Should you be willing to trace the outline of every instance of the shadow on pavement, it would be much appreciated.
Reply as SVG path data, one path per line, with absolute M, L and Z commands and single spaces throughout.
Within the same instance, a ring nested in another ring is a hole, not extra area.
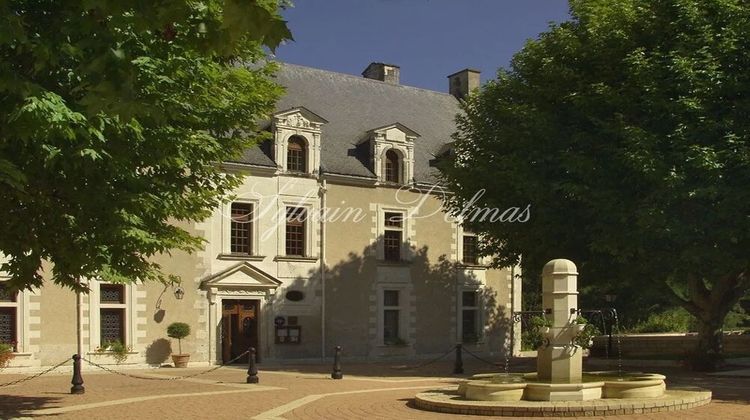
M 504 368 L 504 360 L 494 358 L 490 360 L 493 364 L 483 362 L 469 358 L 464 358 L 463 362 L 464 374 L 453 375 L 455 361 L 452 355 L 448 358 L 424 365 L 429 359 L 424 360 L 364 362 L 349 362 L 344 359 L 341 363 L 344 375 L 352 375 L 366 377 L 429 377 L 439 378 L 454 377 L 460 378 L 482 373 L 502 372 Z M 332 364 L 295 364 L 258 364 L 259 369 L 263 371 L 271 371 L 294 372 L 306 374 L 325 374 L 329 375 L 332 371 Z M 533 363 L 526 359 L 514 359 L 510 364 L 509 372 L 529 372 L 535 370 Z
M 0 418 L 4 419 L 28 416 L 30 412 L 43 408 L 48 408 L 57 407 L 56 402 L 60 401 L 60 398 L 54 397 L 39 397 L 21 396 L 0 394 Z

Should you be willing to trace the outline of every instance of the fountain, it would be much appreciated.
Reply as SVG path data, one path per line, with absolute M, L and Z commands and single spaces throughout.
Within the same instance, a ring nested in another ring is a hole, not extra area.
M 542 273 L 542 300 L 545 316 L 552 321 L 550 326 L 544 328 L 545 343 L 537 350 L 537 372 L 524 374 L 496 373 L 475 375 L 460 382 L 457 388 L 426 392 L 417 395 L 414 402 L 417 407 L 434 411 L 465 414 L 540 416 L 556 415 L 596 415 L 641 413 L 689 408 L 710 402 L 712 392 L 704 390 L 666 390 L 665 375 L 635 372 L 626 373 L 619 369 L 613 372 L 582 372 L 582 349 L 575 345 L 575 339 L 585 326 L 577 322 L 578 314 L 577 268 L 573 262 L 563 259 L 555 259 L 546 264 Z

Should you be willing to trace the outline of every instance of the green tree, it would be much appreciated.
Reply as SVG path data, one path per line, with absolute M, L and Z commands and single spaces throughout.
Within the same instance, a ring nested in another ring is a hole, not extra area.
M 471 228 L 488 236 L 482 252 L 496 256 L 498 266 L 522 261 L 529 274 L 535 275 L 547 259 L 564 257 L 576 261 L 582 274 L 581 285 L 601 283 L 600 291 L 610 287 L 668 293 L 698 320 L 700 368 L 712 368 L 720 360 L 722 324 L 726 314 L 750 288 L 750 117 L 750 8 L 743 0 L 571 0 L 571 21 L 558 24 L 525 45 L 506 70 L 502 70 L 464 104 L 465 114 L 459 117 L 453 159 L 444 162 L 444 180 L 455 193 L 448 205 L 456 212 L 469 203 L 472 209 L 491 207 L 501 208 L 532 206 L 527 223 L 494 223 L 487 217 L 466 221 Z M 487 192 L 472 204 L 472 198 L 481 187 Z
M 60 1 L 17 1 L 0 1 L 0 215 L 0 250 L 8 259 L 0 268 L 11 275 L 11 287 L 24 288 L 42 285 L 42 262 L 51 262 L 51 278 L 56 283 L 80 290 L 79 280 L 86 277 L 115 282 L 171 280 L 150 257 L 174 249 L 192 251 L 202 246 L 202 239 L 190 235 L 178 225 L 205 218 L 238 183 L 239 177 L 221 171 L 219 164 L 239 154 L 262 137 L 256 123 L 270 112 L 283 90 L 270 79 L 275 67 L 266 61 L 267 54 L 292 35 L 279 14 L 280 0 L 259 0 L 126 2 L 102 0 Z

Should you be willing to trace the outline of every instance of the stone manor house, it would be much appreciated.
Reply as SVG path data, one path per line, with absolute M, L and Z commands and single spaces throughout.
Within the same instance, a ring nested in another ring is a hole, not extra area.
M 157 366 L 169 362 L 170 351 L 178 347 L 167 338 L 166 327 L 176 320 L 190 324 L 193 333 L 181 343 L 192 365 L 225 363 L 254 345 L 260 362 L 331 357 L 334 346 L 341 345 L 347 358 L 365 360 L 440 355 L 459 342 L 478 354 L 501 354 L 511 347 L 519 348 L 510 314 L 520 308 L 521 287 L 518 268 L 490 269 L 476 253 L 478 237 L 442 212 L 435 162 L 448 153 L 460 99 L 479 84 L 479 71 L 467 69 L 448 76 L 448 94 L 400 85 L 398 66 L 372 62 L 360 77 L 282 63 L 276 80 L 288 89 L 265 128 L 272 133 L 273 139 L 246 152 L 241 158 L 224 164 L 225 170 L 246 175 L 233 200 L 215 211 L 206 221 L 185 228 L 209 240 L 205 249 L 195 254 L 178 253 L 159 259 L 166 271 L 182 277 L 181 285 L 141 284 L 119 285 L 90 281 L 91 294 L 84 295 L 82 319 L 84 357 L 103 363 L 113 360 L 101 346 L 117 339 L 132 348 L 126 363 Z M 50 283 L 41 289 L 12 294 L 3 288 L 0 272 L 0 342 L 16 342 L 15 367 L 52 366 L 76 352 L 75 294 Z

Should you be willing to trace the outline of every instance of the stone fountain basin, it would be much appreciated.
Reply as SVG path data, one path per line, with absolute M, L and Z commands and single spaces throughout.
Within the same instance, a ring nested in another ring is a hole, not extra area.
M 476 375 L 467 380 L 460 383 L 457 392 L 466 399 L 480 401 L 517 401 L 521 400 L 536 401 L 581 401 L 605 398 L 616 398 L 620 399 L 637 398 L 656 398 L 662 396 L 665 391 L 665 376 L 659 374 L 645 373 L 623 373 L 603 371 L 584 373 L 582 381 L 574 383 L 554 383 L 537 380 L 537 373 L 521 374 L 486 374 Z

